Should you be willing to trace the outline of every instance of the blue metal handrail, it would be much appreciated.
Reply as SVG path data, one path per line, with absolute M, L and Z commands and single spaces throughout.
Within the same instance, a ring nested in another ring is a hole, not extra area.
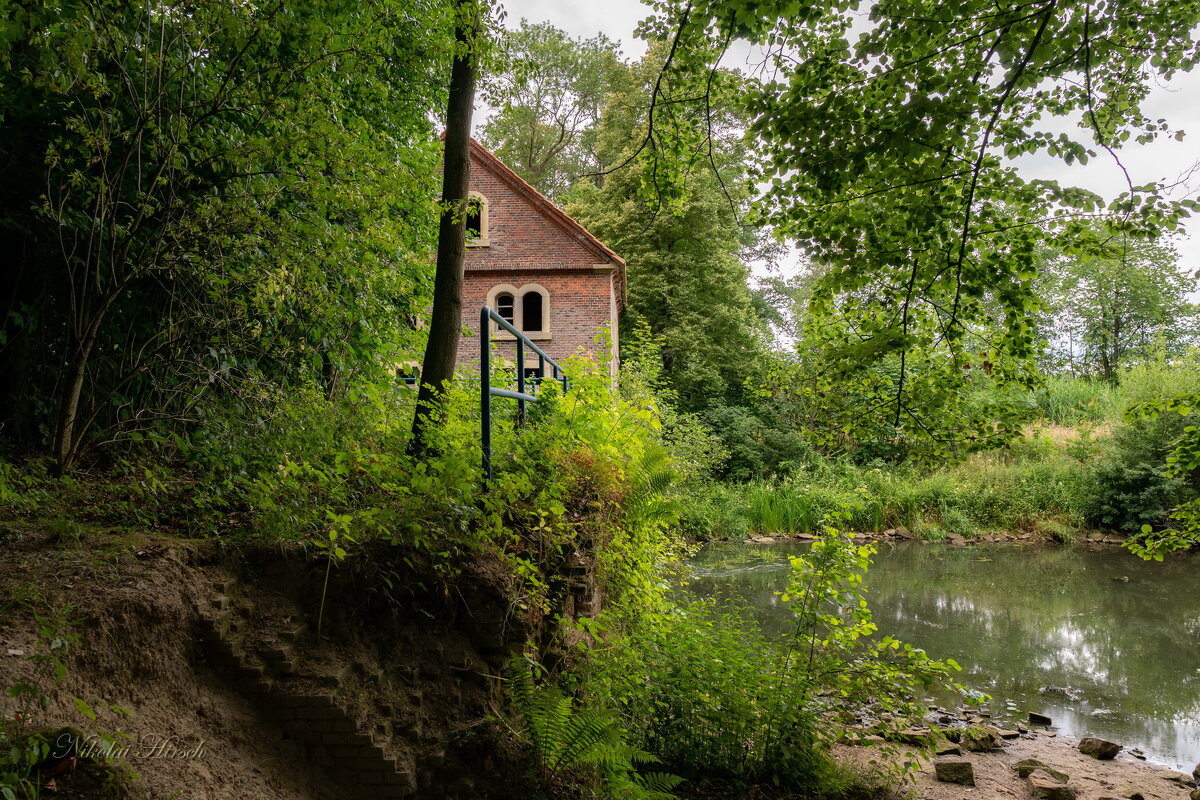
M 485 483 L 492 478 L 491 409 L 491 397 L 500 397 L 518 400 L 517 425 L 523 425 L 526 417 L 526 403 L 539 400 L 536 394 L 525 392 L 525 380 L 524 349 L 526 345 L 539 356 L 539 378 L 533 382 L 535 387 L 544 377 L 547 363 L 553 367 L 553 380 L 561 380 L 564 394 L 569 391 L 569 381 L 561 366 L 523 333 L 485 304 L 480 310 L 480 337 L 481 353 L 480 370 L 481 438 L 482 462 Z M 491 386 L 491 322 L 516 337 L 517 386 L 516 391 Z

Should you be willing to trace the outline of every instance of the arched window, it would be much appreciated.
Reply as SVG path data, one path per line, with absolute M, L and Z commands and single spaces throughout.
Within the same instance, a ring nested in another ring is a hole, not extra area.
M 510 324 L 515 325 L 515 299 L 514 295 L 507 292 L 499 293 L 495 298 L 494 307 L 497 313 L 506 321 Z
M 471 246 L 488 246 L 490 241 L 488 202 L 486 198 L 475 192 L 471 192 L 468 196 L 466 214 L 466 245 Z
M 543 312 L 544 298 L 540 292 L 535 289 L 524 292 L 522 296 L 521 330 L 527 333 L 542 332 L 544 327 Z
M 509 284 L 497 284 L 488 291 L 485 303 L 507 322 L 536 340 L 550 340 L 550 294 L 541 284 L 525 284 L 519 288 Z M 498 339 L 510 338 L 513 336 L 495 323 L 493 333 Z

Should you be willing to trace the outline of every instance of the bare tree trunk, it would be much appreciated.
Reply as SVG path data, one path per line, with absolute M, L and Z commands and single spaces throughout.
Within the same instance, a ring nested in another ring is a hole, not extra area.
M 60 476 L 69 472 L 80 452 L 80 441 L 87 428 L 78 429 L 79 409 L 88 363 L 99 336 L 100 329 L 109 308 L 129 283 L 128 278 L 119 283 L 113 290 L 99 300 L 96 310 L 83 320 L 82 334 L 76 333 L 69 337 L 77 340 L 57 402 L 53 426 L 52 454 L 55 461 L 55 471 Z M 84 294 L 89 290 L 85 286 Z
M 455 368 L 462 321 L 462 292 L 464 280 L 465 230 L 469 177 L 469 150 L 476 77 L 475 39 L 480 26 L 479 6 L 474 0 L 456 0 L 457 20 L 455 34 L 457 55 L 452 65 L 445 137 L 442 202 L 438 242 L 432 316 L 423 364 L 410 450 L 418 454 L 428 451 L 430 429 L 444 422 L 445 412 L 442 402 Z
M 72 466 L 78 450 L 75 428 L 86 370 L 92 343 L 80 343 L 69 365 L 69 371 L 59 399 L 54 420 L 53 453 L 55 472 L 59 477 L 68 472 Z

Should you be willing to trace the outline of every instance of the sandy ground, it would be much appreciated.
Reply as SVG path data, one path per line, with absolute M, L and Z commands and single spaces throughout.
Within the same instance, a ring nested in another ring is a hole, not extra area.
M 1010 765 L 1027 758 L 1035 758 L 1069 776 L 1068 786 L 1076 791 L 1077 800 L 1099 800 L 1103 798 L 1130 798 L 1139 792 L 1147 800 L 1188 800 L 1193 787 L 1169 780 L 1166 776 L 1180 774 L 1139 760 L 1122 751 L 1114 760 L 1100 761 L 1077 751 L 1077 741 L 1061 737 L 1023 738 L 1004 743 L 1003 749 L 987 753 L 965 753 L 948 758 L 968 760 L 972 763 L 976 785 L 971 787 L 936 781 L 933 762 L 926 762 L 917 776 L 914 797 L 918 800 L 1007 800 L 1014 797 L 1023 800 L 1033 797 L 1027 782 L 1019 777 Z M 866 764 L 870 751 L 856 748 L 843 751 L 842 756 L 855 763 Z

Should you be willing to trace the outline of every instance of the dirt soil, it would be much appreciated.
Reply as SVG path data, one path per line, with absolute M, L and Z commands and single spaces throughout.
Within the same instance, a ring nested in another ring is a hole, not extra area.
M 1103 798 L 1131 798 L 1137 791 L 1147 800 L 1188 800 L 1192 788 L 1166 778 L 1181 774 L 1138 760 L 1123 751 L 1112 760 L 1101 761 L 1079 752 L 1077 740 L 1039 736 L 1033 739 L 1022 738 L 1005 743 L 1001 750 L 984 753 L 965 752 L 960 756 L 950 756 L 954 760 L 966 760 L 972 764 L 976 786 L 972 787 L 940 782 L 935 778 L 933 761 L 924 762 L 913 788 L 915 800 L 1026 800 L 1033 797 L 1028 783 L 1013 770 L 1011 765 L 1025 759 L 1034 758 L 1069 776 L 1068 786 L 1076 791 L 1077 800 L 1099 800 Z M 864 768 L 875 753 L 867 748 L 841 748 L 837 756 L 847 762 Z
M 112 763 L 132 781 L 120 797 L 133 799 L 274 800 L 361 800 L 362 793 L 315 765 L 303 743 L 292 736 L 216 662 L 203 634 L 202 617 L 220 587 L 243 587 L 244 603 L 261 612 L 274 586 L 295 584 L 296 594 L 285 599 L 316 619 L 311 599 L 320 597 L 322 571 L 293 556 L 286 574 L 268 568 L 289 559 L 282 553 L 222 553 L 215 543 L 125 532 L 87 531 L 79 541 L 60 541 L 41 530 L 4 525 L 0 530 L 0 712 L 5 724 L 52 730 L 65 726 L 118 738 Z M 488 731 L 495 698 L 490 674 L 499 670 L 476 655 L 470 627 L 496 629 L 464 614 L 462 593 L 414 596 L 385 616 L 368 607 L 361 584 L 334 576 L 324 617 L 329 633 L 318 642 L 308 633 L 303 655 L 316 669 L 326 663 L 361 665 L 360 673 L 382 674 L 387 666 L 404 677 L 389 695 L 363 689 L 362 719 L 374 721 L 369 706 L 402 707 L 396 727 L 408 726 L 407 757 L 428 765 L 421 797 L 440 797 L 448 775 L 490 771 L 496 736 Z M 9 688 L 23 684 L 36 686 L 46 694 L 46 707 L 8 696 Z M 486 784 L 508 779 L 497 771 L 454 797 L 497 796 Z M 250 614 L 254 636 L 271 644 L 270 614 Z M 351 708 L 360 688 L 357 673 L 343 668 L 341 683 Z M 90 797 L 66 775 L 58 779 L 58 797 Z M 62 661 L 66 673 L 57 681 L 49 656 Z M 49 649 L 54 638 L 61 636 L 68 646 Z
M 265 720 L 242 695 L 204 664 L 204 652 L 194 627 L 196 598 L 209 593 L 203 583 L 204 553 L 196 545 L 174 544 L 148 552 L 156 544 L 124 541 L 115 546 L 97 534 L 90 547 L 59 547 L 38 533 L 26 532 L 11 536 L 3 545 L 4 572 L 0 579 L 0 597 L 5 600 L 0 620 L 0 688 L 26 682 L 47 692 L 46 708 L 28 707 L 9 697 L 0 698 L 0 714 L 10 719 L 19 714 L 35 725 L 74 727 L 86 734 L 117 736 L 116 760 L 126 773 L 139 776 L 131 782 L 130 797 L 312 799 L 338 796 L 334 785 L 308 767 L 297 744 Z M 51 652 L 38 630 L 48 625 L 76 640 Z M 51 654 L 61 659 L 67 671 L 58 682 L 40 659 Z M 75 697 L 87 703 L 98 717 L 92 721 L 78 709 Z M 59 779 L 63 796 L 72 796 L 70 776 Z M 172 749 L 155 746 L 165 740 Z

